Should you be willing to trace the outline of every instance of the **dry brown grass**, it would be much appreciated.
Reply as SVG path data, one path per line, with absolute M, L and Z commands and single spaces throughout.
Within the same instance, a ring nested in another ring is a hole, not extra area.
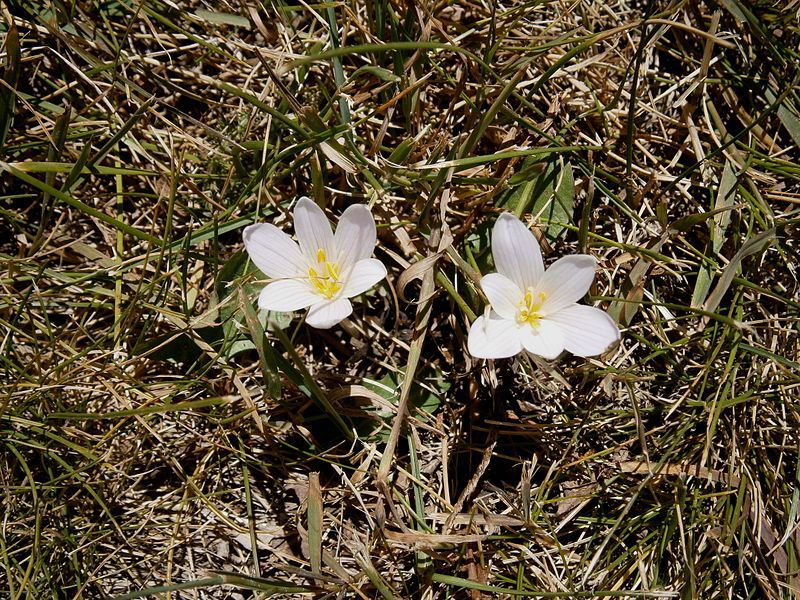
M 300 4 L 210 1 L 124 0 L 32 3 L 8 0 L 2 7 L 1 147 L 2 391 L 0 398 L 0 594 L 16 599 L 109 597 L 234 598 L 291 595 L 404 598 L 495 597 L 794 598 L 798 594 L 798 387 L 798 149 L 797 1 L 784 6 L 694 2 L 398 3 Z M 477 361 L 464 346 L 470 321 L 485 305 L 474 280 L 492 268 L 487 233 L 502 209 L 527 218 L 542 241 L 545 260 L 584 250 L 600 259 L 592 301 L 609 310 L 623 329 L 621 346 L 599 359 Z M 390 268 L 389 282 L 367 296 L 344 326 L 321 332 L 292 320 L 285 341 L 245 314 L 258 286 L 241 250 L 242 227 L 262 219 L 291 230 L 290 202 L 304 193 L 319 201 L 334 221 L 351 202 L 369 202 L 379 224 L 377 255 Z M 324 403 L 332 405 L 355 439 L 343 435 Z

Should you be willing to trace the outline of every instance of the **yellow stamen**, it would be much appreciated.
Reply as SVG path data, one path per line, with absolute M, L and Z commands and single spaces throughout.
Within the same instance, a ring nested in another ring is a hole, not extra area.
M 519 324 L 526 323 L 538 329 L 540 320 L 542 316 L 541 311 L 541 307 L 546 298 L 546 294 L 542 292 L 534 293 L 533 288 L 528 288 L 518 306 L 518 313 L 516 319 Z
M 308 271 L 309 280 L 314 291 L 328 299 L 332 299 L 342 288 L 342 284 L 340 280 L 340 272 L 338 263 L 328 261 L 324 249 L 319 248 L 316 255 L 319 271 L 311 266 Z

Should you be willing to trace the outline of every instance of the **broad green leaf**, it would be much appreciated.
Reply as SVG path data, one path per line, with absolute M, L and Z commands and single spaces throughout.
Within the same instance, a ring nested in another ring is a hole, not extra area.
M 441 403 L 441 397 L 451 388 L 451 383 L 439 372 L 427 369 L 417 375 L 416 385 L 412 388 L 410 400 L 413 406 L 432 415 Z M 399 391 L 403 378 L 403 370 L 390 372 L 379 381 L 364 380 L 364 386 L 372 391 L 385 398 L 391 403 L 396 404 Z
M 552 202 L 550 206 L 550 215 L 549 219 L 551 224 L 548 228 L 547 235 L 553 240 L 559 237 L 566 231 L 566 227 L 558 223 L 571 224 L 574 204 L 574 177 L 571 163 L 565 162 L 561 170 Z
M 307 529 L 309 549 L 309 558 L 312 572 L 317 573 L 321 573 L 322 557 L 323 511 L 323 503 L 322 494 L 319 477 L 319 472 L 313 472 L 309 474 L 309 488 L 307 500 Z
M 414 138 L 408 138 L 400 142 L 392 152 L 388 160 L 394 164 L 400 165 L 405 163 L 410 153 L 414 146 Z
M 363 72 L 374 76 L 383 81 L 392 82 L 397 82 L 401 80 L 401 78 L 388 69 L 373 65 L 366 65 L 359 68 L 352 74 L 351 78 L 354 78 Z
M 774 227 L 750 238 L 746 241 L 727 266 L 723 269 L 722 274 L 717 284 L 705 302 L 703 309 L 708 312 L 714 312 L 732 283 L 744 258 L 754 254 L 762 253 L 769 247 L 776 237 L 776 228 Z
M 513 212 L 518 218 L 528 210 L 535 200 L 535 196 L 538 192 L 538 179 L 536 180 L 528 181 L 518 186 L 512 190 L 503 204 L 507 208 Z
M 571 165 L 565 162 L 561 168 L 559 161 L 551 160 L 542 171 L 540 162 L 537 170 L 534 157 L 523 162 L 522 171 L 534 174 L 538 171 L 538 176 L 513 188 L 501 204 L 519 217 L 526 213 L 532 213 L 543 230 L 549 241 L 554 241 L 566 231 L 565 225 L 572 222 L 574 190 L 574 178 Z
M 716 254 L 722 246 L 725 240 L 726 231 L 731 219 L 731 208 L 733 207 L 736 195 L 737 185 L 737 176 L 730 161 L 726 161 L 718 190 L 717 196 L 714 209 L 714 224 L 712 232 L 712 251 Z
M 779 119 L 789 134 L 796 145 L 800 147 L 800 118 L 798 118 L 796 110 L 790 110 L 794 108 L 790 103 L 787 97 L 778 108 L 777 112 Z M 777 95 L 768 85 L 765 90 L 765 98 L 771 104 L 777 101 Z
M 251 25 L 250 21 L 245 17 L 234 14 L 222 12 L 214 12 L 203 9 L 197 9 L 194 14 L 199 19 L 215 24 L 228 25 L 250 29 Z
M 409 402 L 418 410 L 431 415 L 438 409 L 443 397 L 452 385 L 441 373 L 430 369 L 426 369 L 417 375 L 415 385 L 411 388 Z M 391 404 L 397 406 L 405 370 L 388 372 L 383 378 L 377 381 L 367 379 L 363 379 L 363 386 L 385 399 Z M 375 420 L 383 421 L 388 426 L 380 430 L 376 437 L 383 442 L 388 439 L 392 420 L 395 414 L 393 410 L 368 406 L 363 410 L 371 416 L 357 422 L 357 429 L 362 439 L 372 433 L 375 429 Z
M 274 349 L 270 341 L 265 334 L 264 325 L 260 322 L 256 312 L 244 289 L 239 288 L 239 305 L 242 309 L 251 338 L 259 357 L 266 387 L 270 396 L 274 398 L 279 398 L 281 394 L 281 382 Z
M 714 258 L 724 243 L 727 228 L 730 221 L 737 184 L 736 175 L 730 162 L 726 162 L 724 168 L 718 191 L 714 210 L 700 215 L 691 215 L 702 221 L 712 216 L 715 218 L 710 228 L 710 251 Z M 701 264 L 691 300 L 691 308 L 700 308 L 706 300 L 713 278 L 712 266 Z M 680 219 L 673 227 L 682 231 L 679 227 L 679 223 L 689 218 Z

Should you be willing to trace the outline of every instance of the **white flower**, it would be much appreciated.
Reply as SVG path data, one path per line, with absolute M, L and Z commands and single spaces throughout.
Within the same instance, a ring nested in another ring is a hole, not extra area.
M 479 316 L 471 327 L 468 338 L 468 351 L 477 358 L 503 358 L 513 356 L 523 350 L 552 360 L 565 350 L 582 357 L 599 355 L 620 338 L 619 330 L 613 320 L 602 310 L 575 303 L 587 293 L 594 277 L 596 260 L 590 255 L 567 256 L 556 261 L 545 271 L 539 246 L 534 236 L 523 223 L 509 213 L 503 213 L 497 221 L 492 231 L 492 251 L 497 272 L 482 277 L 480 284 L 493 310 L 486 316 Z
M 376 226 L 370 211 L 366 205 L 352 205 L 345 210 L 340 219 L 335 235 L 322 210 L 308 198 L 299 198 L 293 213 L 295 230 L 299 245 L 285 233 L 272 224 L 256 224 L 246 227 L 243 233 L 243 240 L 250 258 L 261 271 L 273 280 L 261 291 L 258 302 L 260 309 L 285 312 L 311 307 L 305 321 L 314 328 L 329 329 L 351 314 L 352 306 L 348 298 L 362 294 L 386 276 L 387 270 L 381 261 L 371 258 L 376 242 Z

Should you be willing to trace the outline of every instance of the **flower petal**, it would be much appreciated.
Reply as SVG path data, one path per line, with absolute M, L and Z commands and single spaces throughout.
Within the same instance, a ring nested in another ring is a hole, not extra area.
M 356 296 L 370 289 L 377 283 L 386 277 L 387 273 L 386 268 L 380 260 L 372 258 L 367 258 L 358 261 L 353 268 L 341 292 L 341 296 L 347 298 Z
M 253 263 L 265 274 L 271 278 L 283 278 L 294 277 L 303 272 L 306 263 L 298 245 L 285 233 L 272 224 L 263 223 L 251 225 L 245 228 L 242 235 L 246 249 Z
M 486 295 L 492 307 L 502 318 L 509 319 L 515 319 L 518 311 L 519 306 L 524 294 L 517 284 L 501 273 L 492 273 L 483 277 L 480 282 L 480 286 Z
M 307 197 L 302 197 L 298 201 L 294 210 L 294 225 L 299 244 L 308 261 L 315 265 L 318 261 L 318 250 L 323 249 L 328 260 L 335 260 L 334 251 L 333 235 L 330 224 L 322 209 Z
M 595 356 L 603 353 L 620 338 L 620 332 L 615 322 L 604 311 L 590 306 L 574 304 L 546 317 L 542 322 L 551 321 L 555 323 L 560 327 L 564 337 L 565 349 L 579 357 Z
M 523 290 L 536 286 L 543 274 L 544 270 L 543 262 L 539 245 L 532 232 L 518 219 L 509 213 L 502 213 L 496 222 L 492 234 L 492 252 L 497 271 L 509 278 Z
M 306 323 L 314 328 L 323 329 L 327 329 L 335 325 L 350 315 L 353 309 L 349 300 L 345 298 L 340 298 L 336 300 L 325 301 L 315 304 L 311 307 L 306 318 Z
M 522 343 L 524 348 L 529 352 L 549 360 L 555 359 L 564 349 L 564 336 L 559 325 L 543 319 L 538 322 L 538 327 L 522 327 Z
M 515 321 L 501 318 L 496 313 L 492 312 L 488 319 L 483 315 L 478 317 L 471 326 L 468 337 L 468 349 L 471 355 L 476 358 L 494 359 L 511 357 L 523 350 L 520 335 L 520 330 Z
M 549 267 L 542 278 L 538 290 L 545 293 L 546 297 L 542 306 L 542 312 L 547 315 L 553 314 L 581 299 L 588 291 L 594 278 L 596 267 L 596 259 L 589 255 L 573 255 L 560 258 Z
M 307 280 L 286 279 L 270 283 L 263 288 L 259 296 L 258 304 L 260 309 L 285 312 L 300 310 L 320 301 L 321 296 L 312 290 Z
M 343 269 L 361 260 L 368 258 L 372 255 L 376 242 L 376 227 L 374 219 L 367 205 L 352 205 L 345 210 L 340 219 L 334 235 L 334 244 L 338 253 L 338 260 Z

